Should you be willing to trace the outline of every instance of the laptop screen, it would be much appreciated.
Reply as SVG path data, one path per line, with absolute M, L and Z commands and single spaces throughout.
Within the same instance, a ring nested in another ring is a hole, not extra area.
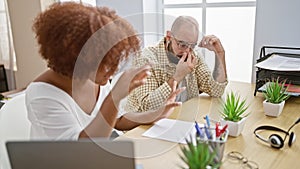
M 99 140 L 82 140 L 80 141 L 27 141 L 7 142 L 6 145 L 12 169 L 22 169 L 26 168 L 35 169 L 105 169 L 134 169 L 135 167 L 133 144 L 131 141 L 121 141 Z

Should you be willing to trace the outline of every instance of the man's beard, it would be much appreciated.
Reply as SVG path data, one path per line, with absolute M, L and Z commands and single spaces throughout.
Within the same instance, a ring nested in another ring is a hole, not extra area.
M 175 57 L 181 58 L 182 57 L 182 53 L 181 55 L 177 54 L 179 55 L 175 55 L 175 53 L 172 47 L 172 42 L 170 41 L 167 47 L 167 51 L 169 55 L 171 55 Z

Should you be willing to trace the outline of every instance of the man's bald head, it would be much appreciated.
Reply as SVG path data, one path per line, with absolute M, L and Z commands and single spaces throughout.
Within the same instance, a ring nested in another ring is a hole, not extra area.
M 199 33 L 199 25 L 197 21 L 193 17 L 187 16 L 178 16 L 173 23 L 171 30 L 172 33 L 177 36 L 183 33 L 188 32 L 195 34 L 197 37 Z

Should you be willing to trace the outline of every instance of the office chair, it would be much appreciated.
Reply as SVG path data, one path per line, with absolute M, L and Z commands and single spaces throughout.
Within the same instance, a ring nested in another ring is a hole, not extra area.
M 8 85 L 6 73 L 4 65 L 0 65 L 0 92 L 5 92 L 9 90 L 8 87 Z
M 25 102 L 25 94 L 23 93 L 17 96 L 16 96 L 10 100 L 6 103 L 4 105 L 0 110 L 0 169 L 11 169 L 10 164 L 8 158 L 7 152 L 5 146 L 5 142 L 11 140 L 29 140 L 30 134 L 30 123 L 28 119 L 27 118 L 27 112 Z

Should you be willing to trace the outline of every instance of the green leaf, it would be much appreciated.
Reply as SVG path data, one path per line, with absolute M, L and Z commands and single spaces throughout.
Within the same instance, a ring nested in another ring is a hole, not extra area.
M 288 87 L 285 87 L 286 81 L 287 80 L 279 81 L 279 76 L 276 80 L 274 79 L 273 79 L 267 83 L 265 93 L 264 91 L 263 95 L 267 101 L 268 102 L 276 104 L 278 104 L 286 100 L 290 97 L 290 95 L 286 93 L 288 89 Z
M 248 116 L 249 114 L 250 113 L 246 114 L 245 113 L 249 106 L 246 103 L 246 99 L 241 99 L 241 97 L 237 94 L 231 91 L 231 92 L 226 95 L 226 101 L 222 100 L 222 103 L 223 111 L 220 112 L 224 120 L 234 121 L 235 122 L 239 121 L 244 117 Z
M 217 152 L 216 150 L 211 148 L 208 142 L 205 142 L 197 139 L 195 144 L 191 141 L 186 140 L 187 144 L 188 145 L 181 146 L 181 151 L 183 155 L 180 155 L 180 157 L 184 163 L 186 163 L 190 169 L 206 169 L 207 166 L 211 166 L 214 167 L 219 166 L 222 164 L 220 162 L 215 164 L 214 159 L 217 154 Z

